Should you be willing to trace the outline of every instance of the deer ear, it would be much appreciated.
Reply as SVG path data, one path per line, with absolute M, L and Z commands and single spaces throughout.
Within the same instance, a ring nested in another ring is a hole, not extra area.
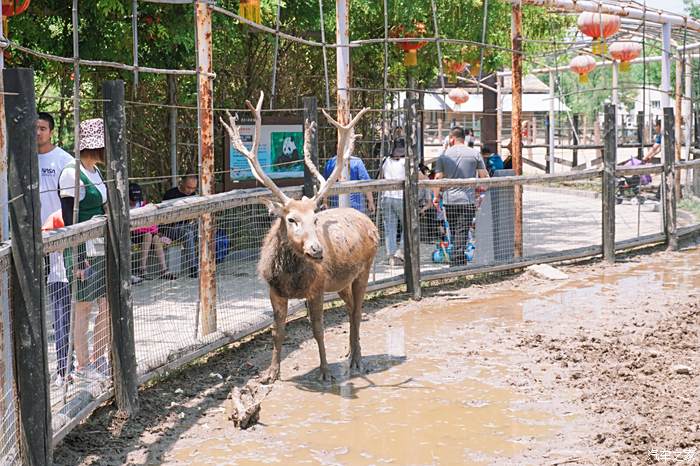
M 267 207 L 270 214 L 274 215 L 278 217 L 285 217 L 284 205 L 283 204 L 270 199 L 263 199 L 263 201 Z

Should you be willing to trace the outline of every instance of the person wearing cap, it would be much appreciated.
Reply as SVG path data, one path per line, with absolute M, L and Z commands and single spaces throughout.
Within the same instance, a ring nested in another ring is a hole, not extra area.
M 397 239 L 398 227 L 403 218 L 403 190 L 392 190 L 383 192 L 381 196 L 381 206 L 383 217 L 384 229 L 384 233 L 386 245 L 387 261 L 390 266 L 397 266 L 403 264 L 403 251 L 401 239 Z M 405 180 L 405 140 L 399 138 L 395 143 L 390 156 L 385 159 L 380 169 L 382 177 L 387 180 L 397 181 L 401 181 Z
M 39 111 L 36 123 L 38 160 L 40 179 L 40 197 L 42 226 L 57 211 L 60 219 L 61 202 L 58 192 L 59 177 L 64 167 L 74 160 L 72 156 L 59 147 L 53 144 L 52 139 L 55 123 L 51 114 Z M 47 280 L 48 300 L 53 311 L 53 326 L 55 334 L 55 341 L 57 370 L 53 377 L 53 382 L 59 387 L 63 385 L 67 375 L 67 358 L 69 343 L 71 304 L 70 286 L 66 273 L 62 253 L 55 252 L 48 255 L 46 272 Z
M 150 251 L 152 244 L 161 269 L 159 277 L 168 280 L 177 279 L 168 269 L 163 248 L 163 244 L 170 244 L 171 240 L 166 236 L 159 235 L 159 229 L 157 225 L 148 226 L 136 228 L 131 231 L 131 237 L 132 243 L 141 245 L 141 257 L 140 266 L 132 280 L 132 284 L 135 277 L 139 283 L 142 279 L 147 278 L 147 264 Z M 129 192 L 130 208 L 140 208 L 147 204 L 144 200 L 142 190 L 140 185 L 136 183 L 129 183 Z
M 71 276 L 75 277 L 76 297 L 74 336 L 76 359 L 76 376 L 94 379 L 103 379 L 110 373 L 107 357 L 110 347 L 110 331 L 105 282 L 106 278 L 104 243 L 103 237 L 85 243 L 78 246 L 75 261 L 73 255 L 68 252 L 65 257 L 68 270 L 72 270 Z M 96 118 L 82 121 L 79 128 L 79 144 L 78 148 L 80 156 L 78 214 L 77 223 L 84 222 L 96 216 L 104 215 L 107 198 L 107 188 L 97 165 L 104 163 L 105 149 L 103 119 Z M 59 179 L 59 183 L 63 220 L 66 226 L 72 225 L 74 218 L 76 169 L 77 161 L 73 161 L 64 168 Z M 98 311 L 94 326 L 93 339 L 93 354 L 89 355 L 88 332 L 92 303 L 97 302 Z

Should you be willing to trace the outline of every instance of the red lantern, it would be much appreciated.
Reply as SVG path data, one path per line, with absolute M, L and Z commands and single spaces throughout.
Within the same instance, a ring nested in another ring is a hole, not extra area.
M 453 82 L 456 81 L 456 75 L 463 73 L 468 65 L 468 63 L 450 59 L 445 59 L 443 62 L 444 67 L 449 77 Z
M 579 16 L 577 21 L 577 25 L 580 31 L 594 40 L 593 49 L 593 54 L 606 54 L 605 39 L 619 31 L 621 23 L 620 16 L 601 13 L 582 12 Z
M 609 48 L 609 52 L 612 57 L 620 62 L 620 71 L 625 72 L 629 71 L 630 67 L 630 61 L 640 56 L 642 50 L 642 46 L 640 43 L 631 41 L 620 41 L 612 44 Z
M 240 0 L 239 7 L 239 16 L 241 16 L 248 20 L 258 23 L 261 23 L 261 13 L 260 0 Z
M 2 14 L 4 18 L 13 16 L 18 15 L 26 11 L 29 6 L 31 0 L 2 0 Z
M 404 51 L 404 65 L 407 67 L 412 67 L 417 65 L 417 51 L 426 45 L 426 42 L 422 41 L 418 41 L 414 42 L 397 42 L 396 46 Z M 426 32 L 426 28 L 424 23 L 416 21 L 414 24 L 414 31 L 406 31 L 406 28 L 402 25 L 398 25 L 391 28 L 390 33 L 390 37 L 394 38 L 396 37 L 417 38 L 422 37 Z
M 586 55 L 579 55 L 571 60 L 569 67 L 571 70 L 579 75 L 579 83 L 588 83 L 588 74 L 596 67 L 596 63 L 592 56 Z
M 448 94 L 448 96 L 455 104 L 460 105 L 467 102 L 470 96 L 466 90 L 462 88 L 453 88 Z

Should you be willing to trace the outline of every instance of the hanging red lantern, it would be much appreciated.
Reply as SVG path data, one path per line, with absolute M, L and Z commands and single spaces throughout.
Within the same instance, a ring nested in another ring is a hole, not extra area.
M 588 83 L 588 75 L 596 66 L 596 62 L 591 56 L 587 55 L 579 55 L 571 60 L 569 67 L 571 70 L 579 75 L 579 83 Z
M 246 19 L 257 23 L 261 23 L 261 13 L 260 0 L 240 0 L 239 7 L 239 15 Z
M 470 96 L 466 90 L 462 88 L 453 88 L 448 94 L 448 98 L 449 98 L 458 105 L 464 104 L 468 101 Z
M 415 41 L 411 42 L 397 42 L 396 46 L 404 51 L 404 58 L 403 62 L 406 67 L 413 67 L 417 65 L 417 52 L 420 48 L 424 47 L 427 43 L 423 41 Z M 390 37 L 394 38 L 398 37 L 413 38 L 421 38 L 426 32 L 426 28 L 424 23 L 418 21 L 414 21 L 413 30 L 409 31 L 406 30 L 405 26 L 399 25 L 392 27 L 390 31 Z
M 458 60 L 448 59 L 443 60 L 443 65 L 451 81 L 455 82 L 457 75 L 463 73 L 469 64 Z
M 578 29 L 584 34 L 592 38 L 594 42 L 592 48 L 594 54 L 602 54 L 606 53 L 605 39 L 611 36 L 619 31 L 621 24 L 620 16 L 601 13 L 582 12 L 579 16 L 577 22 Z
M 4 18 L 13 16 L 18 15 L 26 11 L 30 4 L 31 0 L 2 0 L 2 14 Z
M 641 55 L 642 50 L 642 46 L 640 43 L 631 41 L 619 41 L 612 44 L 609 48 L 609 52 L 612 57 L 620 62 L 620 71 L 625 72 L 629 71 L 630 67 L 630 62 Z

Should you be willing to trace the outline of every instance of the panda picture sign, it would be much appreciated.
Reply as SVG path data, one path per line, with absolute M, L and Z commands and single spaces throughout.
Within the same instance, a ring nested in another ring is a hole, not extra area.
M 263 121 L 258 152 L 258 158 L 262 167 L 267 175 L 272 179 L 289 178 L 300 178 L 304 177 L 303 152 L 303 127 L 301 123 L 282 124 L 282 123 L 267 124 Z M 229 156 L 230 176 L 232 180 L 252 180 L 253 176 L 246 158 L 230 144 L 226 144 Z M 240 129 L 241 140 L 248 149 L 252 146 L 253 137 L 255 126 L 242 118 Z

